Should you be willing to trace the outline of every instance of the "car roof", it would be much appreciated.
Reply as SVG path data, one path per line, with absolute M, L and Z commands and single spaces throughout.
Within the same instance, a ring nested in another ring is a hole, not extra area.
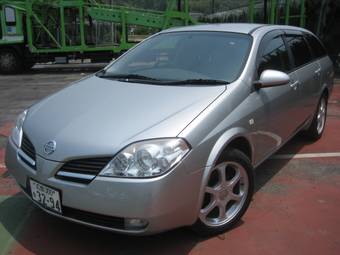
M 310 32 L 306 30 L 299 27 L 290 26 L 282 25 L 270 25 L 266 24 L 244 23 L 219 23 L 217 24 L 207 24 L 188 26 L 166 29 L 168 30 L 164 30 L 161 32 L 171 32 L 194 31 L 205 31 L 228 32 L 232 32 L 237 33 L 250 34 L 255 31 L 261 28 L 266 29 L 264 30 L 268 31 L 276 29 L 283 29 L 287 30 L 289 29 Z

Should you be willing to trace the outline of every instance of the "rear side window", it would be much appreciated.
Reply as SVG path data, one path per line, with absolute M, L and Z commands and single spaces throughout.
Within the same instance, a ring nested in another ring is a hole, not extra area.
M 306 42 L 303 37 L 304 36 L 298 35 L 288 35 L 286 36 L 287 42 L 292 52 L 295 64 L 295 67 L 298 67 L 308 63 L 312 60 L 312 56 L 308 46 Z
M 325 56 L 327 54 L 326 51 L 323 46 L 316 37 L 310 34 L 306 34 L 305 37 L 308 43 L 312 50 L 314 58 L 319 58 Z
M 289 70 L 289 59 L 286 47 L 285 46 L 284 42 L 281 36 L 277 36 L 269 41 L 267 45 L 265 46 L 261 59 L 258 70 L 258 74 L 260 75 L 263 71 L 267 69 L 271 69 L 286 72 L 290 71 Z

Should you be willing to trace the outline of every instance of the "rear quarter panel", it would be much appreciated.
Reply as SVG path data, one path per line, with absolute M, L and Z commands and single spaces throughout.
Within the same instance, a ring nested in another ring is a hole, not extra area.
M 321 69 L 321 85 L 319 93 L 321 95 L 325 89 L 327 89 L 329 93 L 329 96 L 332 92 L 333 88 L 334 72 L 334 68 L 333 63 L 329 57 L 330 56 L 326 56 L 324 57 L 319 59 L 319 61 Z

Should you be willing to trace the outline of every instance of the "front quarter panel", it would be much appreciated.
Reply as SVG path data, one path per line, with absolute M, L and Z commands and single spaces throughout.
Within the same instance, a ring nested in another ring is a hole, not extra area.
M 238 137 L 246 138 L 249 143 L 252 151 L 252 164 L 255 165 L 264 158 L 267 153 L 277 146 L 277 137 L 274 135 L 262 135 L 267 133 L 268 126 L 266 101 L 257 94 L 253 86 L 256 57 L 258 46 L 265 31 L 254 37 L 253 43 L 249 58 L 241 75 L 238 80 L 228 85 L 226 90 L 182 131 L 178 136 L 184 138 L 192 145 L 192 149 L 187 158 L 190 163 L 190 168 L 195 169 L 205 168 L 202 176 L 200 193 L 198 198 L 197 211 L 198 212 L 202 203 L 204 186 L 207 182 L 214 165 L 223 151 L 231 141 Z M 260 130 L 265 132 L 256 132 Z

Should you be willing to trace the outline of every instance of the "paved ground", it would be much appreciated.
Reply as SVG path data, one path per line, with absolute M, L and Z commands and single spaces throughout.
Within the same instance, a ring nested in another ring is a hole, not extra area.
M 91 229 L 55 218 L 34 207 L 17 189 L 12 178 L 8 174 L 3 162 L 5 143 L 17 114 L 37 100 L 62 88 L 68 83 L 86 75 L 91 69 L 77 70 L 51 69 L 37 69 L 29 74 L 13 76 L 0 76 L 0 254 L 127 254 L 281 254 L 340 254 L 340 107 L 340 80 L 336 86 L 329 105 L 328 120 L 323 138 L 316 143 L 311 144 L 298 137 L 286 145 L 275 157 L 280 159 L 271 159 L 257 169 L 257 184 L 256 193 L 250 208 L 239 225 L 223 235 L 207 239 L 198 238 L 185 228 L 150 237 L 128 237 Z M 299 157 L 291 159 L 294 155 Z

